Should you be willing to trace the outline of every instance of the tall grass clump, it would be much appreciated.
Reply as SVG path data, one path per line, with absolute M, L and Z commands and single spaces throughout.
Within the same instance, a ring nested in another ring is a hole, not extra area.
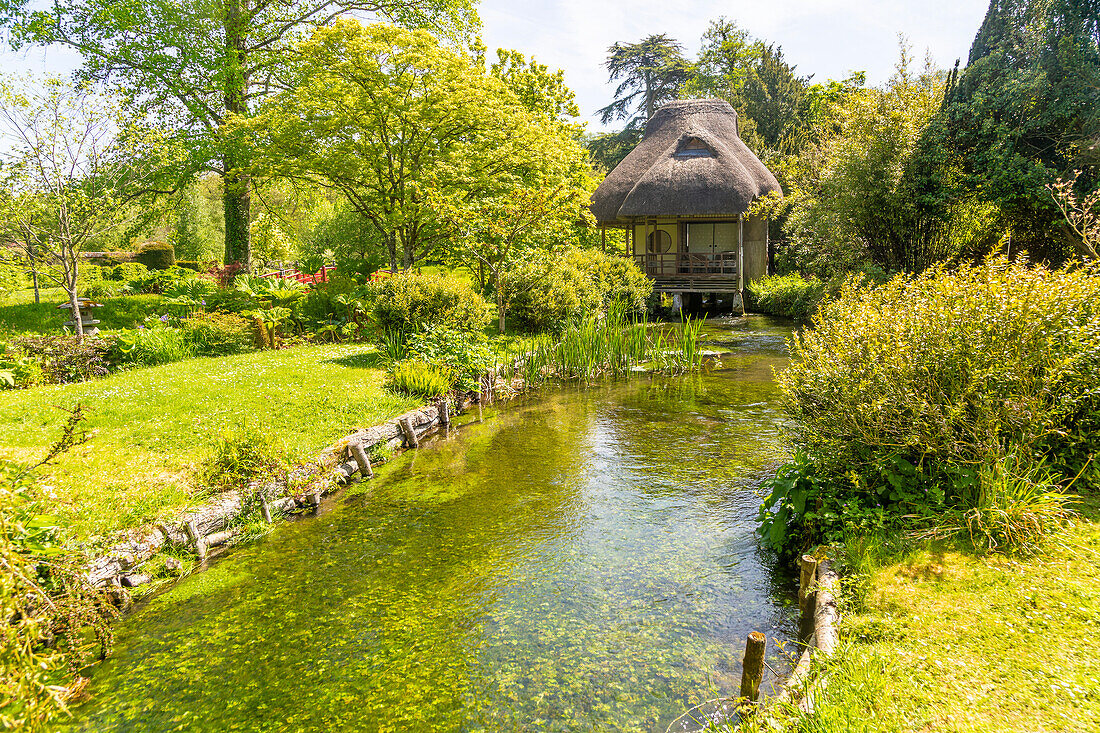
M 806 320 L 811 317 L 826 294 L 827 288 L 826 284 L 811 276 L 807 278 L 797 273 L 772 276 L 748 283 L 746 292 L 749 307 L 757 312 L 799 320 Z
M 453 374 L 444 367 L 427 363 L 419 360 L 407 360 L 394 365 L 387 376 L 386 386 L 393 391 L 429 399 L 444 396 L 450 391 L 454 380 Z
M 536 385 L 552 379 L 591 382 L 603 377 L 620 378 L 639 366 L 667 373 L 680 373 L 698 368 L 702 360 L 697 341 L 701 320 L 688 317 L 679 324 L 651 324 L 643 318 L 635 318 L 627 308 L 611 307 L 605 315 L 591 314 L 570 321 L 558 337 L 543 332 L 526 343 L 524 353 L 515 357 L 510 373 L 520 377 L 529 385 Z
M 838 539 L 846 528 L 873 529 L 894 524 L 940 535 L 959 532 L 982 548 L 1030 548 L 1068 514 L 1069 490 L 1095 492 L 1100 474 L 1092 457 L 1100 450 L 1100 395 L 1094 378 L 1100 368 L 1100 274 L 1093 268 L 1053 270 L 997 258 L 951 270 L 938 266 L 919 276 L 899 276 L 878 287 L 853 281 L 844 286 L 837 300 L 823 304 L 811 327 L 792 340 L 793 365 L 779 377 L 785 408 L 794 421 L 792 437 L 799 456 L 778 474 L 762 516 L 769 544 L 788 549 L 825 539 Z

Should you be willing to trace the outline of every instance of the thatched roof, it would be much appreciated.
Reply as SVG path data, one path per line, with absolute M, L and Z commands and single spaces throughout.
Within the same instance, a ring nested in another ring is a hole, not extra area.
M 739 138 L 736 111 L 722 99 L 676 101 L 663 107 L 648 121 L 643 138 L 636 147 L 605 179 L 593 194 L 591 209 L 598 223 L 610 223 L 634 216 L 736 216 L 745 212 L 754 199 L 773 191 L 782 194 L 779 184 L 773 175 Z

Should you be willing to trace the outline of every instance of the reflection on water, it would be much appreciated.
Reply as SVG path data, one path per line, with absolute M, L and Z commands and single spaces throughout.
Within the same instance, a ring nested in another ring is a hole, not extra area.
M 280 528 L 265 540 L 236 551 L 154 599 L 122 624 L 114 656 L 94 676 L 95 694 L 66 729 L 94 731 L 348 731 L 393 730 L 662 731 L 684 708 L 736 689 L 745 635 L 755 629 L 783 641 L 793 632 L 789 582 L 770 569 L 752 534 L 759 499 L 752 488 L 783 455 L 771 368 L 784 365 L 786 326 L 755 317 L 707 325 L 707 339 L 733 351 L 717 372 L 669 380 L 643 378 L 582 391 L 565 390 L 513 403 L 382 467 L 373 483 L 358 486 L 326 507 L 326 513 Z

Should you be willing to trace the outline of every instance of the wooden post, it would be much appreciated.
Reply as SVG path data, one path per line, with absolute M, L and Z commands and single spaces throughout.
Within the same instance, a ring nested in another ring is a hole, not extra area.
M 265 522 L 270 524 L 273 521 L 269 505 L 265 497 L 261 493 L 260 500 L 260 505 L 262 517 Z
M 816 605 L 816 574 L 818 562 L 813 556 L 808 554 L 801 557 L 801 566 L 799 596 L 800 620 L 800 640 L 807 641 L 814 630 L 814 620 Z
M 483 413 L 481 401 L 480 400 L 477 402 L 478 416 L 478 422 L 481 423 L 483 422 Z
M 407 446 L 415 449 L 419 447 L 419 443 L 416 436 L 415 431 L 411 423 L 410 418 L 400 418 L 399 425 L 405 437 Z
M 741 697 L 755 703 L 759 698 L 759 688 L 762 681 L 766 646 L 766 637 L 763 633 L 755 631 L 749 634 L 746 644 L 740 692 Z
M 316 491 L 308 495 L 307 499 L 314 512 L 318 511 L 321 501 L 320 491 Z
M 207 549 L 202 537 L 200 536 L 194 521 L 189 521 L 184 526 L 186 532 L 195 549 L 197 555 L 200 561 L 205 560 L 207 553 Z
M 441 425 L 445 428 L 449 427 L 450 423 L 449 406 L 449 402 L 445 396 L 440 402 L 439 407 L 439 420 Z
M 356 440 L 349 443 L 348 447 L 357 465 L 362 478 L 374 478 L 373 470 L 368 456 L 360 441 Z

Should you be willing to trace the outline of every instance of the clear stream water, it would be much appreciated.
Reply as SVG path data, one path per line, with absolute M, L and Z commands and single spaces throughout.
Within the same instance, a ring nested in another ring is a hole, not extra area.
M 784 456 L 772 369 L 784 367 L 790 326 L 760 317 L 715 321 L 704 328 L 712 349 L 729 350 L 721 369 L 680 378 L 637 377 L 629 382 L 544 393 L 465 416 L 457 429 L 381 467 L 373 483 L 357 485 L 324 505 L 321 514 L 279 528 L 259 542 L 236 549 L 141 606 L 120 625 L 114 655 L 93 674 L 93 694 L 63 731 L 662 731 L 683 711 L 704 700 L 736 692 L 745 637 L 753 629 L 769 635 L 770 666 L 782 672 L 786 659 L 776 648 L 794 635 L 793 581 L 779 573 L 754 539 L 758 481 Z

